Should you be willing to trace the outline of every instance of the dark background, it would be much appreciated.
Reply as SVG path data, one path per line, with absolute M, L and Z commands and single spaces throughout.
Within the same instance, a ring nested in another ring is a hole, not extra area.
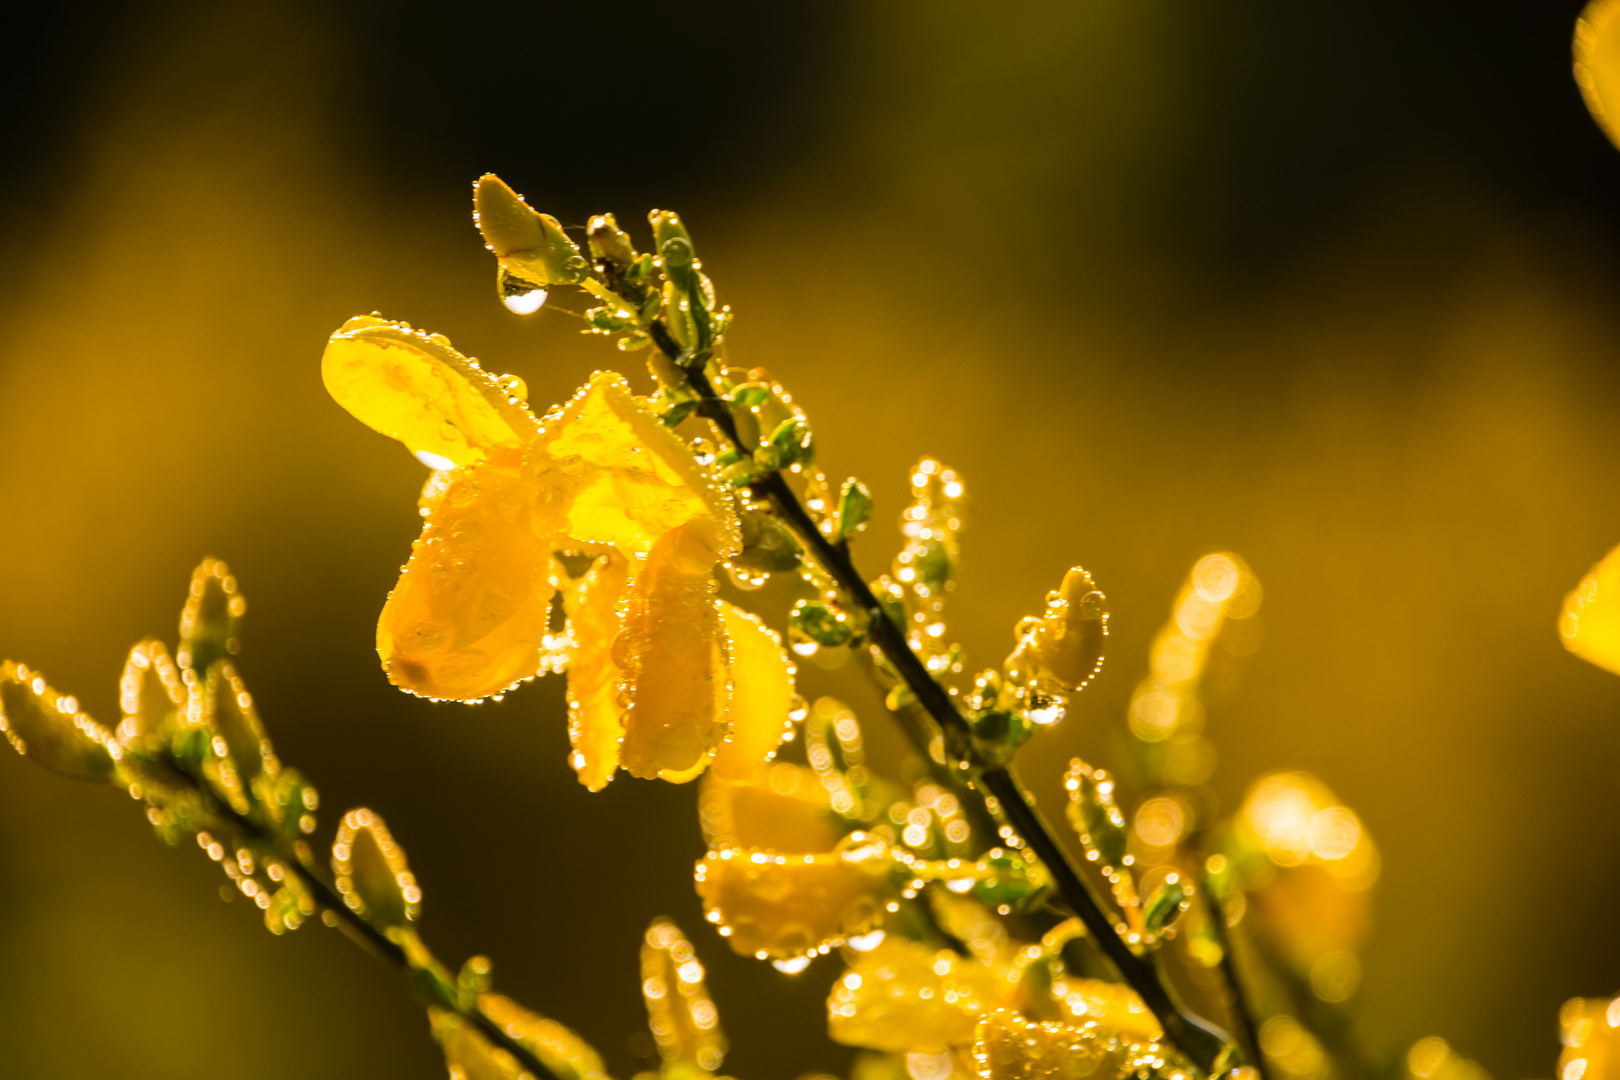
M 1361 814 L 1385 857 L 1360 1009 L 1364 1038 L 1383 1049 L 1438 1033 L 1504 1079 L 1551 1074 L 1560 1002 L 1619 988 L 1620 682 L 1563 654 L 1553 628 L 1561 595 L 1619 538 L 1620 156 L 1589 119 L 1568 71 L 1575 4 L 961 3 L 935 3 L 65 4 L 11 18 L 0 77 L 0 654 L 34 664 L 108 720 L 126 647 L 148 633 L 171 639 L 189 568 L 205 553 L 230 560 L 251 602 L 241 667 L 285 759 L 314 777 L 325 797 L 322 838 L 344 807 L 366 803 L 387 817 L 425 889 L 424 935 L 448 962 L 487 951 L 507 992 L 584 1032 L 625 1077 L 641 1019 L 635 949 L 647 920 L 667 912 L 694 936 L 734 1048 L 726 1069 L 744 1080 L 784 1080 L 846 1061 L 822 1034 L 830 960 L 793 979 L 732 955 L 702 922 L 689 871 L 701 848 L 690 789 L 621 780 L 590 797 L 567 770 L 560 683 L 536 682 L 497 706 L 432 706 L 391 691 L 372 652 L 372 622 L 417 529 L 418 464 L 326 399 L 316 369 L 323 338 L 349 315 L 375 309 L 430 329 L 528 383 L 537 406 L 564 398 L 595 366 L 631 365 L 557 310 L 523 321 L 494 303 L 492 267 L 468 221 L 468 182 L 492 169 L 568 223 L 609 208 L 634 227 L 651 207 L 679 208 L 737 321 L 732 361 L 771 367 L 809 411 L 828 470 L 870 482 L 880 517 L 858 554 L 873 573 L 892 556 L 907 465 L 933 453 L 963 472 L 976 502 L 951 629 L 982 666 L 1073 561 L 1095 572 L 1114 609 L 1109 667 L 1064 726 L 1025 751 L 1026 778 L 1050 802 L 1069 754 L 1100 759 L 1183 574 L 1205 550 L 1239 550 L 1265 583 L 1267 640 L 1235 698 L 1210 710 L 1228 804 L 1264 769 L 1311 768 Z M 318 926 L 274 940 L 198 851 L 162 849 L 128 799 L 0 758 L 0 1074 L 32 1078 L 443 1076 L 420 1014 L 388 971 Z M 855 680 L 811 670 L 805 691 L 850 694 L 879 742 L 887 724 Z

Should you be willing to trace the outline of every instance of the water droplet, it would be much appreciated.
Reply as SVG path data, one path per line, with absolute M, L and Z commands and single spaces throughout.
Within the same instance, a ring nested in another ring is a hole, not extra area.
M 522 315 L 532 314 L 540 310 L 544 305 L 548 297 L 547 290 L 542 288 L 528 291 L 504 295 L 502 301 L 507 308 L 514 313 Z

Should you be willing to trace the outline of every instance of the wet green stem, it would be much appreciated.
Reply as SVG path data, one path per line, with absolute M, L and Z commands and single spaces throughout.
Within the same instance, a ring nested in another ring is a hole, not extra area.
M 1080 920 L 1125 981 L 1160 1022 L 1167 1038 L 1207 1073 L 1213 1074 L 1232 1042 L 1228 1036 L 1177 1005 L 1152 962 L 1132 952 L 1027 793 L 1006 766 L 987 766 L 974 749 L 967 723 L 952 698 L 906 641 L 902 628 L 893 623 L 854 564 L 845 545 L 835 545 L 823 533 L 779 472 L 772 472 L 752 484 L 754 493 L 764 496 L 868 620 L 867 640 L 885 656 L 936 727 L 903 709 L 896 715 L 922 755 L 931 759 L 930 745 L 938 734 L 943 737 L 948 760 L 956 762 L 966 784 L 986 800 L 993 799 L 1005 820 L 1048 870 L 1063 901 Z M 699 398 L 699 411 L 733 447 L 746 454 L 728 404 L 719 398 L 700 364 L 693 364 L 660 321 L 654 321 L 646 328 L 655 345 L 684 371 L 690 388 Z
M 166 764 L 202 795 L 210 812 L 230 829 L 272 850 L 286 869 L 296 876 L 315 902 L 318 911 L 330 913 L 353 940 L 380 959 L 396 967 L 416 996 L 433 997 L 432 1004 L 451 1012 L 479 1031 L 491 1044 L 508 1052 L 536 1080 L 557 1080 L 561 1079 L 531 1052 L 476 1006 L 463 1007 L 448 990 L 450 975 L 436 960 L 429 959 L 427 965 L 413 960 L 405 948 L 363 916 L 349 907 L 321 874 L 304 844 L 290 845 L 262 825 L 237 812 L 212 794 L 204 783 L 172 759 Z

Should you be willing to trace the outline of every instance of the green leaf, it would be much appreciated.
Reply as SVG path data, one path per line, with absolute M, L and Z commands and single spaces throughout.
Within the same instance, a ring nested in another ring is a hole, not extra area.
M 789 616 L 789 630 L 791 635 L 813 642 L 820 646 L 833 647 L 845 644 L 852 638 L 854 632 L 847 616 L 835 612 L 823 601 L 802 599 L 796 603 Z
M 0 667 L 0 731 L 4 732 L 14 749 L 52 771 L 76 780 L 109 782 L 116 773 L 116 755 L 121 752 L 108 731 L 79 709 L 76 698 L 53 691 L 38 672 L 6 660 Z
M 347 812 L 333 845 L 333 867 L 338 890 L 349 907 L 384 928 L 402 929 L 419 915 L 421 894 L 408 868 L 404 852 L 394 841 L 381 818 L 368 809 L 360 808 Z
M 837 536 L 842 539 L 848 539 L 864 528 L 870 518 L 873 508 L 873 502 L 870 492 L 862 482 L 852 477 L 845 481 L 841 492 L 837 515 Z
M 1188 891 L 1178 876 L 1172 874 L 1165 882 L 1153 891 L 1143 906 L 1143 920 L 1148 931 L 1156 933 L 1173 923 L 1180 915 L 1188 898 Z

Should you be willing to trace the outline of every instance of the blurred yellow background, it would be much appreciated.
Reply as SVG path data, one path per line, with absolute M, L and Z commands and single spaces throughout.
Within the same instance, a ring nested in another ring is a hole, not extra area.
M 441 333 L 494 369 L 522 375 L 537 406 L 562 399 L 596 367 L 638 369 L 557 310 L 522 320 L 495 302 L 493 266 L 470 223 L 469 181 L 491 169 L 569 224 L 606 209 L 635 224 L 654 206 L 681 210 L 723 298 L 738 310 L 731 362 L 771 368 L 809 412 L 828 471 L 867 480 L 879 506 L 858 558 L 875 575 L 893 555 L 907 467 L 926 452 L 964 474 L 974 501 L 963 577 L 948 611 L 971 664 L 994 664 L 1067 566 L 1083 562 L 1110 596 L 1113 634 L 1106 669 L 1065 723 L 1024 750 L 1024 777 L 1053 806 L 1070 754 L 1102 763 L 1155 631 L 1194 558 L 1219 546 L 1242 553 L 1265 586 L 1266 644 L 1209 714 L 1227 805 L 1263 770 L 1309 768 L 1359 811 L 1385 858 L 1359 1011 L 1368 1044 L 1390 1050 L 1436 1033 L 1504 1079 L 1552 1074 L 1559 1003 L 1620 988 L 1620 681 L 1563 653 L 1553 628 L 1562 595 L 1620 536 L 1620 159 L 1587 117 L 1567 67 L 1576 4 L 1369 4 L 1315 13 L 1247 0 L 1195 10 L 1163 2 L 774 4 L 337 3 L 63 5 L 14 36 L 0 246 L 0 654 L 34 665 L 105 720 L 127 646 L 173 629 L 190 567 L 207 553 L 230 561 L 250 601 L 241 667 L 283 756 L 321 787 L 325 828 L 362 801 L 386 816 L 425 890 L 424 933 L 447 960 L 487 951 L 500 988 L 585 1033 L 624 1077 L 642 1024 L 635 951 L 648 919 L 668 913 L 693 935 L 734 1047 L 726 1071 L 745 1080 L 783 1080 L 847 1060 L 823 1035 L 828 964 L 793 978 L 733 956 L 702 923 L 689 872 L 701 849 L 692 790 L 623 779 L 590 797 L 566 767 L 561 683 L 545 680 L 476 710 L 407 699 L 386 685 L 371 644 L 374 619 L 416 532 L 420 465 L 327 399 L 316 366 L 327 333 L 371 309 Z M 60 780 L 11 755 L 0 757 L 0 1075 L 33 1078 L 442 1077 L 425 1022 L 389 972 L 319 926 L 273 940 L 198 851 L 163 849 L 126 798 Z M 845 676 L 809 672 L 806 692 L 849 692 Z M 887 722 L 863 699 L 868 731 Z

